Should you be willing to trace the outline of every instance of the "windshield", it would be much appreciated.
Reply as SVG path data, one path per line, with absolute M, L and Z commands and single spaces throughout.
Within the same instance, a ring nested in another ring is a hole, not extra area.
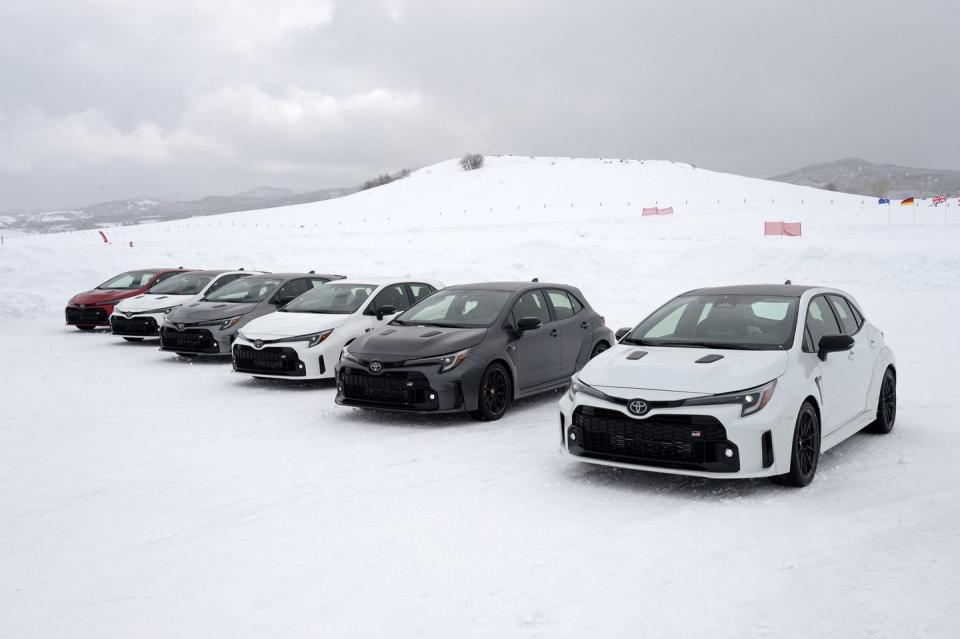
M 356 311 L 371 294 L 376 289 L 376 285 L 363 284 L 327 283 L 300 296 L 280 310 L 284 312 L 291 312 L 329 314 L 350 314 Z
M 487 327 L 496 321 L 511 295 L 508 291 L 455 289 L 436 293 L 415 305 L 391 322 L 391 324 L 468 328 Z
M 130 271 L 119 275 L 98 286 L 97 289 L 124 289 L 133 290 L 141 288 L 147 284 L 153 277 L 157 275 L 158 271 Z
M 652 314 L 631 331 L 622 341 L 629 344 L 652 346 L 662 345 L 726 349 L 767 350 L 788 349 L 792 345 L 796 323 L 798 300 L 790 297 L 743 295 L 689 295 L 676 298 Z
M 275 290 L 282 280 L 277 278 L 263 277 L 252 277 L 241 279 L 227 285 L 204 298 L 204 301 L 239 303 L 258 303 L 264 300 Z
M 180 295 L 195 295 L 200 293 L 212 279 L 214 276 L 210 274 L 188 273 L 184 273 L 170 278 L 147 291 L 151 294 Z

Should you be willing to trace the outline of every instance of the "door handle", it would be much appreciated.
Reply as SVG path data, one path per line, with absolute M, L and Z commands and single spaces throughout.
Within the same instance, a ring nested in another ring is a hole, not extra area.
M 872 348 L 876 348 L 877 346 L 877 340 L 873 339 L 872 338 L 869 342 L 869 346 Z
M 589 322 L 585 321 L 582 321 L 580 325 L 581 327 L 581 328 L 585 329 L 589 328 Z
M 853 360 L 855 359 L 855 355 L 854 351 L 850 350 L 848 354 L 848 358 L 849 360 Z
M 551 329 L 550 334 L 551 336 L 556 337 L 560 334 L 559 333 L 558 329 Z

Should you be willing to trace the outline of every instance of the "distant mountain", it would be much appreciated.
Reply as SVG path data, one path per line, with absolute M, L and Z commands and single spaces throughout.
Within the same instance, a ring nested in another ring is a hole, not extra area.
M 960 195 L 960 171 L 911 168 L 885 164 L 874 164 L 861 159 L 850 158 L 831 162 L 813 165 L 782 175 L 769 178 L 777 181 L 841 192 L 879 197 L 884 196 L 899 198 L 912 196 L 926 198 L 936 195 Z
M 131 225 L 242 211 L 268 208 L 326 200 L 350 194 L 357 191 L 355 187 L 324 189 L 302 193 L 296 193 L 287 189 L 264 186 L 229 196 L 208 196 L 198 200 L 184 201 L 174 201 L 145 198 L 136 198 L 100 203 L 76 209 L 58 210 L 14 210 L 0 213 L 0 229 L 9 229 L 30 233 L 45 233 Z

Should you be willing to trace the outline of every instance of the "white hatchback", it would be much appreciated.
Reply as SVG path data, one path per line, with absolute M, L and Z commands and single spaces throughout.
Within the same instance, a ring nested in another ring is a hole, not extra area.
M 302 380 L 333 378 L 335 366 L 344 346 L 365 333 L 385 324 L 396 315 L 443 287 L 442 283 L 426 279 L 396 278 L 353 278 L 329 282 L 302 295 L 276 312 L 255 319 L 241 329 L 233 346 L 233 366 L 235 372 L 262 378 Z
M 618 344 L 590 361 L 572 380 L 571 388 L 560 402 L 562 450 L 585 462 L 669 473 L 718 478 L 769 477 L 787 485 L 804 486 L 814 478 L 820 454 L 864 428 L 885 434 L 893 428 L 896 415 L 896 364 L 882 332 L 870 322 L 850 295 L 834 289 L 785 285 L 757 285 L 694 290 L 674 298 L 634 328 L 617 331 Z

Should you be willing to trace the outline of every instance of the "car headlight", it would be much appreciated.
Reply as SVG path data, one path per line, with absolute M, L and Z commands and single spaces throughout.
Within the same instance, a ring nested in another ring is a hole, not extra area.
M 341 359 L 345 359 L 354 362 L 359 363 L 360 360 L 358 358 L 351 354 L 346 345 L 342 350 L 340 355 Z
M 118 300 L 114 300 L 99 302 L 94 305 L 105 306 L 114 306 L 118 304 L 124 300 L 122 299 L 116 299 Z
M 571 400 L 575 399 L 576 395 L 581 393 L 602 400 L 610 401 L 610 398 L 604 393 L 582 382 L 576 375 L 571 378 L 571 384 L 568 393 L 568 395 Z
M 305 336 L 309 338 L 307 347 L 310 348 L 314 347 L 323 342 L 333 333 L 333 329 L 329 329 L 331 330 L 324 331 L 307 336 Z
M 468 348 L 451 354 L 410 360 L 404 363 L 405 366 L 439 365 L 441 373 L 454 369 L 464 362 L 471 350 Z
M 688 399 L 683 402 L 683 406 L 695 406 L 729 404 L 741 404 L 741 416 L 746 416 L 756 413 L 768 404 L 774 393 L 776 386 L 776 379 L 761 386 L 742 391 Z
M 233 327 L 237 325 L 243 317 L 243 315 L 233 317 L 221 320 L 220 327 L 221 330 L 226 330 Z

